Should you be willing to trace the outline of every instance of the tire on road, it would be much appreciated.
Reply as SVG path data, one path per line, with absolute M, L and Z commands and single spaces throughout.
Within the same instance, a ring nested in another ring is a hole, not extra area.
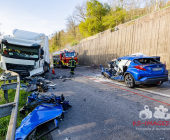
M 125 77 L 125 83 L 127 87 L 132 88 L 135 86 L 135 82 L 133 76 L 131 74 L 127 74 Z

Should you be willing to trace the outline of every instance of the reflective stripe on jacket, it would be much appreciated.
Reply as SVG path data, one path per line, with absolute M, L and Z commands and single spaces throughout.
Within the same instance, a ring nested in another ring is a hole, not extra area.
M 76 61 L 74 59 L 70 59 L 69 61 L 70 67 L 75 67 L 76 65 Z
M 53 64 L 56 64 L 56 60 L 53 60 Z

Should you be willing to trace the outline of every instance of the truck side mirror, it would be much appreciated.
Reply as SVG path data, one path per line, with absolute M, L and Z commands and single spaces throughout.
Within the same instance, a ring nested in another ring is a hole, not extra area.
M 42 48 L 40 51 L 40 55 L 44 55 L 44 50 Z
M 77 55 L 78 57 L 78 52 Z

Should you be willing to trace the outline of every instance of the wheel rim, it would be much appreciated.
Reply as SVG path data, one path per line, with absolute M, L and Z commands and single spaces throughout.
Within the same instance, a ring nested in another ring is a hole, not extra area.
M 130 75 L 127 75 L 125 80 L 126 84 L 128 87 L 132 86 L 133 81 Z

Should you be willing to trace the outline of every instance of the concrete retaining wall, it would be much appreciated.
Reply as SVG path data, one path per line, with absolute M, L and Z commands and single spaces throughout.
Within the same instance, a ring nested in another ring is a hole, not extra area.
M 137 52 L 143 53 L 149 56 L 160 56 L 161 58 L 161 62 L 165 63 L 167 64 L 167 68 L 170 69 L 170 8 L 168 8 L 149 15 L 133 21 L 122 25 L 118 26 L 119 30 L 114 32 L 111 32 L 103 36 L 98 37 L 81 43 L 77 45 L 72 47 L 77 53 L 78 51 L 79 64 L 84 65 L 90 65 L 94 64 L 98 66 L 100 64 L 107 66 L 106 62 L 119 57 L 132 54 L 133 53 L 139 53 Z

